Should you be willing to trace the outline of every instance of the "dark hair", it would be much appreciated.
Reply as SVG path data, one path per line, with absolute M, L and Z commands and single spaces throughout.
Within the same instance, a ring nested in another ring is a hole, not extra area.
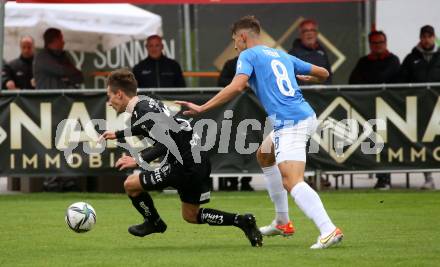
M 62 31 L 56 28 L 49 28 L 44 32 L 43 36 L 44 42 L 44 46 L 46 47 L 51 43 L 62 35 Z
M 156 34 L 154 35 L 148 36 L 146 40 L 148 42 L 152 40 L 153 39 L 157 39 L 162 40 L 162 37 Z
M 255 16 L 248 15 L 241 18 L 232 25 L 231 30 L 233 34 L 235 34 L 240 30 L 244 29 L 248 29 L 252 31 L 257 34 L 261 33 L 260 32 L 260 25 L 259 21 L 255 18 Z
M 304 27 L 304 25 L 309 24 L 313 24 L 317 29 L 318 25 L 318 24 L 316 20 L 310 19 L 305 19 L 302 21 L 301 22 L 299 26 L 300 29 Z
M 123 91 L 127 96 L 132 97 L 136 95 L 137 93 L 137 85 L 138 85 L 134 75 L 130 70 L 126 69 L 122 68 L 124 69 L 119 69 L 111 72 L 107 80 L 107 84 L 111 91 L 115 93 L 118 89 L 119 90 Z
M 427 34 L 431 36 L 434 35 L 435 35 L 435 31 L 433 27 L 430 25 L 427 25 L 423 26 L 420 30 L 420 38 L 423 34 Z
M 368 35 L 368 41 L 371 42 L 372 37 L 378 35 L 382 35 L 384 38 L 386 42 L 387 40 L 386 34 L 382 31 L 371 31 Z

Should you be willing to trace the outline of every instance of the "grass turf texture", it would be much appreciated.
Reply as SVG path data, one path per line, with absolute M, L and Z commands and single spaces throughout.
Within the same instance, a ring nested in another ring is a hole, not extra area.
M 139 239 L 128 234 L 127 227 L 134 223 L 142 221 L 126 196 L 117 194 L 55 194 L 38 193 L 23 195 L 0 195 L 0 266 L 325 266 L 416 266 L 438 266 L 440 259 L 440 232 L 439 228 L 440 214 L 440 192 L 393 191 L 384 193 L 378 192 L 323 192 L 321 196 L 330 215 L 336 224 L 343 229 L 345 236 L 342 245 L 328 250 L 313 251 L 308 248 L 316 239 L 318 233 L 311 221 L 306 218 L 291 201 L 290 213 L 298 232 L 290 239 L 279 237 L 265 238 L 263 248 L 252 248 L 239 229 L 231 227 L 214 227 L 206 225 L 192 225 L 184 222 L 180 215 L 180 202 L 177 195 L 153 193 L 157 208 L 168 225 L 168 230 L 163 234 L 157 234 Z M 203 206 L 233 211 L 254 213 L 260 226 L 271 222 L 274 213 L 272 204 L 265 192 L 233 193 L 214 193 L 210 203 Z M 65 209 L 76 200 L 90 203 L 97 211 L 97 224 L 92 231 L 82 234 L 73 233 L 64 222 Z

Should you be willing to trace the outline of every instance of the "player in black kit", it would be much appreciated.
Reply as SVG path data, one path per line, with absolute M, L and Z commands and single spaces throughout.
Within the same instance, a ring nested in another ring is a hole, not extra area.
M 108 102 L 119 113 L 126 111 L 131 114 L 131 127 L 121 131 L 105 131 L 100 139 L 119 139 L 122 143 L 123 137 L 134 136 L 144 137 L 154 144 L 140 153 L 140 159 L 134 155 L 121 157 L 116 163 L 116 167 L 121 170 L 141 166 L 144 171 L 129 175 L 124 182 L 124 187 L 133 205 L 144 218 L 144 222 L 137 225 L 130 226 L 128 230 L 133 235 L 142 237 L 154 233 L 164 233 L 167 226 L 158 213 L 148 191 L 163 189 L 170 186 L 177 189 L 182 203 L 182 216 L 187 222 L 195 224 L 207 224 L 215 226 L 235 226 L 242 229 L 252 246 L 262 246 L 262 236 L 257 227 L 255 217 L 251 214 L 242 215 L 206 208 L 200 208 L 200 205 L 209 202 L 210 198 L 209 180 L 211 172 L 209 158 L 203 153 L 193 157 L 192 148 L 199 145 L 200 139 L 193 131 L 189 122 L 177 115 L 173 115 L 162 102 L 145 96 L 137 96 L 137 83 L 132 73 L 124 68 L 112 72 L 108 78 L 107 85 Z M 166 156 L 159 167 L 155 169 L 150 169 L 147 162 Z

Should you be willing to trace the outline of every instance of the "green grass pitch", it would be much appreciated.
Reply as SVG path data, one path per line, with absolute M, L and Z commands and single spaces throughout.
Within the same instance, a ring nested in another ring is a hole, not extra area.
M 137 238 L 128 234 L 127 227 L 134 223 L 139 223 L 141 219 L 125 195 L 76 193 L 55 194 L 39 193 L 20 195 L 0 195 L 0 266 L 278 266 L 440 266 L 440 192 L 393 191 L 389 192 L 325 192 L 320 194 L 327 209 L 334 222 L 344 231 L 345 238 L 340 246 L 322 251 L 313 251 L 308 248 L 317 238 L 318 232 L 312 223 L 297 208 L 291 200 L 290 213 L 298 232 L 290 239 L 279 237 L 265 238 L 263 248 L 252 248 L 240 230 L 232 227 L 214 227 L 206 225 L 192 225 L 182 221 L 180 213 L 180 202 L 177 195 L 153 193 L 157 208 L 168 225 L 168 230 L 163 234 L 157 234 L 143 238 Z M 232 193 L 214 193 L 210 203 L 203 206 L 232 211 L 254 213 L 260 226 L 272 221 L 274 210 L 266 192 Z M 65 209 L 75 201 L 86 201 L 94 207 L 97 213 L 97 225 L 89 233 L 77 234 L 70 230 L 64 222 Z

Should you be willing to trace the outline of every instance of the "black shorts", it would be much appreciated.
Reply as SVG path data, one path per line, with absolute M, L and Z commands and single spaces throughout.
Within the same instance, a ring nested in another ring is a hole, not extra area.
M 193 204 L 201 204 L 208 203 L 210 199 L 210 178 L 211 168 L 209 160 L 202 160 L 202 162 L 198 164 L 193 164 L 190 166 L 184 166 L 177 162 L 175 163 L 166 163 L 162 166 L 157 168 L 153 171 L 143 171 L 139 174 L 140 182 L 144 190 L 147 191 L 161 190 L 170 187 L 177 189 L 182 202 Z

